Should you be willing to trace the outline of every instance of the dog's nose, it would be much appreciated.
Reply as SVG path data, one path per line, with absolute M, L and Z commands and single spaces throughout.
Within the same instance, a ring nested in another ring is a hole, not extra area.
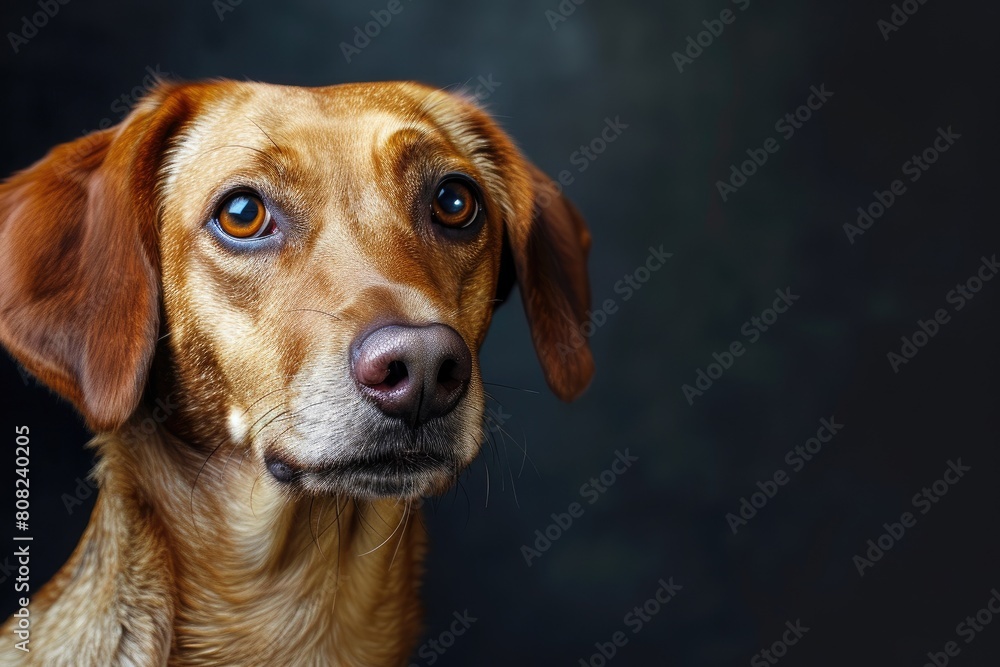
M 352 353 L 352 372 L 359 387 L 385 414 L 402 419 L 413 427 L 450 412 L 463 395 L 470 381 L 472 365 L 470 351 L 460 335 L 453 329 L 442 323 L 423 326 L 386 326 L 370 332 L 354 346 Z

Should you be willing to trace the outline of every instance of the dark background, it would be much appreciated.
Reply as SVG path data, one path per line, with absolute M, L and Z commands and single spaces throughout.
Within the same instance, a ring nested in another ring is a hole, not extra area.
M 485 3 L 412 1 L 348 64 L 339 46 L 387 2 L 244 1 L 220 17 L 211 0 L 146 4 L 73 0 L 15 54 L 8 37 L 0 47 L 2 174 L 27 166 L 53 145 L 121 117 L 121 98 L 143 82 L 147 65 L 180 78 L 225 77 L 304 85 L 409 78 L 455 89 L 489 76 L 500 84 L 485 103 L 528 154 L 549 174 L 571 169 L 576 181 L 565 190 L 588 218 L 595 239 L 590 266 L 595 305 L 614 298 L 619 308 L 591 338 L 598 370 L 590 391 L 574 405 L 560 404 L 545 388 L 518 302 L 500 309 L 482 357 L 486 381 L 518 388 L 489 387 L 504 428 L 460 486 L 428 512 L 427 638 L 437 638 L 457 610 L 479 619 L 438 661 L 438 665 L 578 665 L 620 629 L 630 639 L 610 662 L 622 665 L 746 665 L 799 618 L 810 630 L 779 663 L 791 665 L 920 665 L 952 639 L 962 647 L 955 666 L 998 664 L 1000 621 L 986 627 L 967 645 L 955 625 L 983 608 L 1000 579 L 997 528 L 997 309 L 1000 281 L 992 281 L 957 313 L 945 295 L 1000 249 L 996 228 L 996 36 L 999 14 L 994 3 L 928 1 L 885 41 L 876 23 L 893 12 L 889 2 L 752 2 L 744 12 L 727 0 L 584 2 L 553 31 L 545 14 L 558 0 Z M 92 464 L 79 418 L 4 357 L 0 362 L 3 431 L 24 423 L 32 428 L 33 583 L 39 584 L 63 562 L 82 532 L 90 504 L 67 511 L 63 502 Z M 863 235 L 850 244 L 842 226 L 901 174 L 902 165 L 949 126 L 962 137 Z M 768 307 L 780 287 L 802 297 L 691 406 L 680 388 L 742 335 L 742 324 Z M 528 568 L 519 550 L 580 496 L 579 488 L 625 449 L 640 459 Z M 861 578 L 852 560 L 893 521 L 959 457 L 971 470 Z M 952 320 L 896 374 L 886 360 L 937 308 L 948 308 Z M 734 536 L 725 518 L 780 468 L 791 480 Z M 814 435 L 821 419 L 833 417 L 845 427 L 801 472 L 791 473 L 784 454 Z M 725 203 L 715 185 L 772 136 L 781 148 Z M 737 19 L 680 74 L 671 56 L 729 6 Z M 636 635 L 622 618 L 670 577 L 684 588 Z M 660 245 L 675 256 L 626 302 L 613 286 Z M 834 96 L 787 141 L 773 127 L 823 83 Z M 582 174 L 570 155 L 599 134 L 608 116 L 629 126 Z M 0 30 L 19 31 L 36 2 L 8 0 L 0 11 Z M 13 607 L 12 580 L 0 584 L 7 614 Z

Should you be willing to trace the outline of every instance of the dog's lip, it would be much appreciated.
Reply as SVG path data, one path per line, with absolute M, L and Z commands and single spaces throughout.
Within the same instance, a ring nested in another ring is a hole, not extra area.
M 455 469 L 458 464 L 457 459 L 453 456 L 421 450 L 403 450 L 397 453 L 374 456 L 355 456 L 324 463 L 304 466 L 289 462 L 277 456 L 272 456 L 265 459 L 266 467 L 279 482 L 290 482 L 303 478 L 324 479 L 359 474 L 367 476 L 403 477 L 418 476 Z
M 447 481 L 459 473 L 463 468 L 456 458 L 428 452 L 407 450 L 395 454 L 372 457 L 357 456 L 324 464 L 295 466 L 273 457 L 266 461 L 267 468 L 277 481 L 304 492 L 326 495 L 345 495 L 363 498 L 412 498 L 433 493 L 443 488 Z
M 371 457 L 357 457 L 345 459 L 322 467 L 315 472 L 330 473 L 348 473 L 354 471 L 377 472 L 383 469 L 392 474 L 406 471 L 418 473 L 437 470 L 443 467 L 452 466 L 456 463 L 452 457 L 426 451 L 410 450 L 394 454 Z

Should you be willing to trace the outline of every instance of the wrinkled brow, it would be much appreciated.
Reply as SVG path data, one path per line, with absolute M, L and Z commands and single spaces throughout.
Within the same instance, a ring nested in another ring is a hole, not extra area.
M 372 150 L 372 161 L 379 177 L 393 179 L 398 182 L 404 178 L 407 172 L 415 166 L 422 167 L 426 170 L 453 168 L 456 162 L 466 162 L 460 150 L 439 133 L 417 127 L 407 127 L 394 132 L 380 144 L 375 145 Z

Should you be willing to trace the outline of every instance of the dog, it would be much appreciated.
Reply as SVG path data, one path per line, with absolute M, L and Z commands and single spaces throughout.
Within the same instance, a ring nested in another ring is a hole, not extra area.
M 561 400 L 574 400 L 589 384 L 594 368 L 586 337 L 580 333 L 590 302 L 587 266 L 591 237 L 579 212 L 472 99 L 412 82 L 362 83 L 310 88 L 230 81 L 162 82 L 118 125 L 54 148 L 45 158 L 0 185 L 0 341 L 18 362 L 79 411 L 94 434 L 99 494 L 86 532 L 66 565 L 30 601 L 30 652 L 15 648 L 16 617 L 4 625 L 1 664 L 62 665 L 405 665 L 422 631 L 419 592 L 425 537 L 417 500 L 445 491 L 477 455 L 484 437 L 484 390 L 477 357 L 494 311 L 517 284 L 546 383 Z

